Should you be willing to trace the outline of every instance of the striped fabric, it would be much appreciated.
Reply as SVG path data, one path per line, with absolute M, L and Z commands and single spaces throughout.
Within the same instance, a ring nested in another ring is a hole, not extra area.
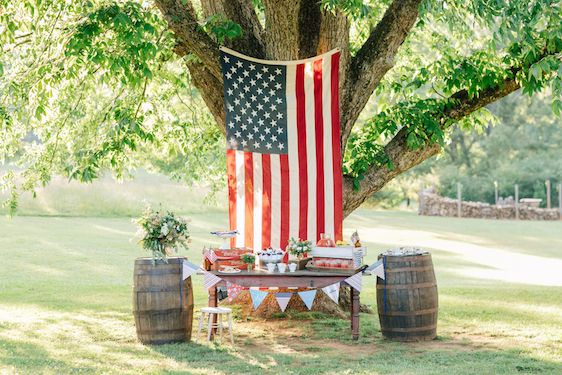
M 363 273 L 359 272 L 350 277 L 345 279 L 344 281 L 359 292 L 361 292 L 362 288 L 362 274 Z
M 317 241 L 322 233 L 329 233 L 337 240 L 342 240 L 342 182 L 339 115 L 339 51 L 334 51 L 306 60 L 285 62 L 257 60 L 222 47 L 221 58 L 224 79 L 227 139 L 227 163 L 230 229 L 237 229 L 241 234 L 231 241 L 231 246 L 252 248 L 257 250 L 269 247 L 285 248 L 290 237 Z

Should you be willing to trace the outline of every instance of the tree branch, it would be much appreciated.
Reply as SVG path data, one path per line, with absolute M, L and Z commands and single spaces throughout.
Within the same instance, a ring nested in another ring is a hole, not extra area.
M 342 92 L 342 112 L 343 116 L 341 121 L 342 147 L 345 147 L 348 138 L 353 126 L 377 85 L 386 73 L 394 64 L 394 56 L 414 25 L 418 15 L 418 7 L 422 0 L 394 0 L 387 9 L 383 17 L 371 33 L 367 40 L 350 63 L 346 76 L 346 84 Z
M 178 55 L 184 56 L 191 52 L 198 57 L 205 66 L 208 71 L 217 79 L 222 80 L 219 59 L 219 52 L 217 44 L 199 26 L 194 8 L 190 1 L 180 0 L 155 0 L 155 3 L 167 21 L 170 29 L 174 32 L 176 40 L 176 46 L 175 51 Z
M 202 0 L 201 3 L 203 10 L 204 16 L 208 17 L 215 14 L 224 14 L 226 18 L 240 25 L 243 31 L 241 36 L 232 40 L 226 40 L 225 45 L 244 54 L 258 58 L 265 58 L 265 48 L 263 42 L 263 29 L 251 1 L 237 0 Z
M 359 182 L 359 189 L 353 189 L 353 178 L 349 176 L 344 176 L 344 215 L 347 216 L 375 192 L 379 190 L 388 182 L 400 174 L 419 164 L 425 160 L 437 154 L 440 150 L 439 144 L 432 144 L 416 149 L 410 148 L 407 143 L 408 128 L 403 127 L 385 147 L 385 151 L 395 167 L 391 169 L 385 166 L 380 167 L 374 166 L 365 174 L 365 178 Z M 483 91 L 476 97 L 470 98 L 466 89 L 455 93 L 451 98 L 456 100 L 457 105 L 445 111 L 442 116 L 441 121 L 444 125 L 446 119 L 458 120 L 483 107 L 506 96 L 520 88 L 520 84 L 511 78 L 506 80 L 499 86 Z

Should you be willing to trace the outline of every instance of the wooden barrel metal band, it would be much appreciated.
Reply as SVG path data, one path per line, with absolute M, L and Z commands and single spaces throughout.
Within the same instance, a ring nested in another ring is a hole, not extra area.
M 144 335 L 145 334 L 157 334 L 176 333 L 183 333 L 185 329 L 181 328 L 176 328 L 178 329 L 162 329 L 150 330 L 146 330 L 142 331 Z
M 158 275 L 159 276 L 171 274 L 180 274 L 182 270 L 167 268 L 169 269 L 157 270 L 137 270 L 136 275 L 147 275 L 154 276 Z
M 391 259 L 390 260 L 387 264 L 403 264 L 404 262 L 419 261 L 424 260 L 428 260 L 430 259 L 428 255 L 422 255 L 418 256 L 413 256 L 401 257 L 399 260 Z
M 417 332 L 427 331 L 432 330 L 437 328 L 436 324 L 435 324 L 423 327 L 398 328 L 385 328 L 381 330 L 384 332 L 404 332 L 402 333 Z
M 179 307 L 164 309 L 144 310 L 137 310 L 133 311 L 141 315 L 150 316 L 164 315 L 172 313 L 181 312 L 182 310 L 181 306 Z
M 429 309 L 420 310 L 414 311 L 388 311 L 381 315 L 388 316 L 414 316 L 428 314 L 437 312 L 437 308 L 431 308 Z
M 143 293 L 162 292 L 174 292 L 181 291 L 181 288 L 171 288 L 151 287 L 145 287 L 143 288 L 135 288 L 134 292 L 139 293 Z
M 381 285 L 377 285 L 377 289 L 413 289 L 426 288 L 435 287 L 437 286 L 435 282 L 425 282 L 427 283 L 406 284 L 393 284 Z
M 426 266 L 422 267 L 412 267 L 394 268 L 390 268 L 385 271 L 388 273 L 406 272 L 409 271 L 426 271 L 433 270 L 433 267 L 431 266 Z

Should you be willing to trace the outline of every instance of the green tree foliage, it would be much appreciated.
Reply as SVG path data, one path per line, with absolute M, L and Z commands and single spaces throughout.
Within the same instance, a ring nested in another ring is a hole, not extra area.
M 112 169 L 118 177 L 126 176 L 129 169 L 141 165 L 149 165 L 190 182 L 202 180 L 220 183 L 224 168 L 223 138 L 203 104 L 185 67 L 199 63 L 199 57 L 189 54 L 178 58 L 176 41 L 162 15 L 152 3 L 130 0 L 100 0 L 78 1 L 46 0 L 0 0 L 0 161 L 18 164 L 21 172 L 10 171 L 2 176 L 2 187 L 10 191 L 12 206 L 18 195 L 48 182 L 53 174 L 62 174 L 81 181 L 91 181 L 105 169 Z M 458 124 L 463 130 L 485 129 L 492 117 L 477 105 L 468 108 L 465 103 L 475 102 L 489 90 L 498 90 L 512 80 L 522 86 L 524 94 L 533 95 L 548 87 L 552 93 L 552 108 L 557 115 L 562 111 L 562 65 L 559 60 L 562 49 L 562 0 L 511 1 L 425 0 L 420 6 L 418 20 L 395 57 L 392 69 L 383 78 L 345 145 L 344 172 L 359 184 L 372 166 L 394 168 L 384 146 L 404 128 L 407 132 L 407 146 L 414 149 L 447 142 L 451 127 Z M 330 12 L 344 11 L 353 22 L 349 50 L 355 56 L 392 1 L 322 0 L 322 6 Z M 219 44 L 244 34 L 239 24 L 216 15 L 197 26 Z M 254 1 L 254 8 L 262 21 L 264 6 L 261 1 Z
M 549 104 L 553 99 L 548 95 L 540 95 L 530 98 L 515 94 L 490 106 L 490 110 L 498 117 L 500 126 L 490 127 L 484 134 L 455 132 L 450 143 L 445 148 L 444 158 L 431 163 L 431 171 L 439 177 L 440 191 L 445 196 L 456 197 L 456 183 L 460 182 L 463 187 L 463 199 L 494 203 L 494 182 L 498 182 L 499 194 L 504 197 L 514 196 L 514 185 L 519 184 L 520 197 L 539 198 L 543 200 L 542 205 L 546 205 L 546 193 L 545 182 L 548 178 L 551 182 L 551 202 L 558 202 L 556 186 L 562 179 L 562 164 L 560 160 L 560 152 L 562 148 L 562 122 L 553 116 Z

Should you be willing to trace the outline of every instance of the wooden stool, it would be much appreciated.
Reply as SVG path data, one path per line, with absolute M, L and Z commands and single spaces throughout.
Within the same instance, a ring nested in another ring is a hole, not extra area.
M 214 307 L 207 307 L 201 309 L 201 313 L 199 321 L 198 331 L 196 341 L 198 341 L 203 327 L 203 323 L 205 319 L 205 314 L 208 314 L 208 324 L 207 341 L 210 341 L 213 329 L 218 328 L 221 342 L 222 343 L 223 320 L 222 322 L 223 314 L 228 319 L 227 322 L 230 335 L 231 344 L 234 345 L 233 337 L 232 324 L 232 311 L 230 308 Z M 215 315 L 217 319 L 217 323 L 214 322 Z

